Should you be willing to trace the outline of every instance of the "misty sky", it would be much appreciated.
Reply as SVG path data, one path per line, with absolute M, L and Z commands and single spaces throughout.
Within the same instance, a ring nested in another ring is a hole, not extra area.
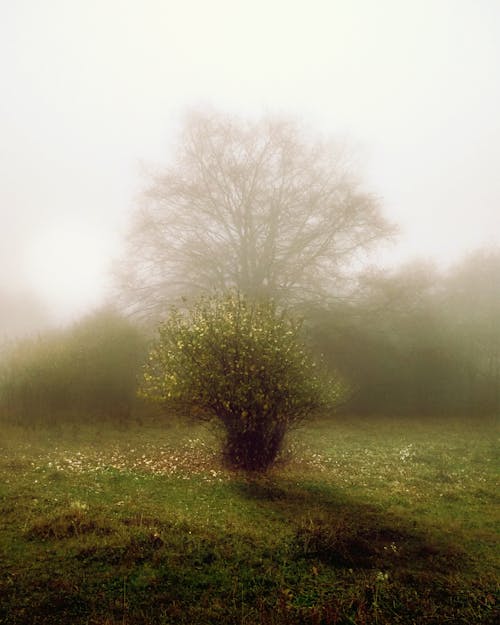
M 384 258 L 393 262 L 420 256 L 448 264 L 478 246 L 500 244 L 500 0 L 197 0 L 0 0 L 0 293 L 33 290 L 55 320 L 65 320 L 98 303 L 105 293 L 110 258 L 117 255 L 135 197 L 144 184 L 143 165 L 166 162 L 179 121 L 187 107 L 207 106 L 254 117 L 267 111 L 295 117 L 316 129 L 348 139 L 355 150 L 366 186 L 382 197 L 385 214 L 402 227 L 399 242 Z

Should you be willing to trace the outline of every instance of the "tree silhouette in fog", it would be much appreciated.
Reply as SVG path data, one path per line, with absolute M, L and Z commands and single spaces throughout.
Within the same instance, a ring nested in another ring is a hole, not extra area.
M 370 247 L 391 234 L 392 228 L 382 216 L 376 198 L 365 191 L 355 176 L 344 145 L 309 137 L 293 122 L 270 118 L 252 122 L 215 114 L 192 114 L 187 117 L 174 158 L 169 166 L 153 174 L 138 209 L 129 235 L 127 259 L 121 267 L 122 292 L 132 309 L 144 315 L 162 316 L 170 304 L 181 296 L 189 296 L 205 291 L 233 288 L 254 299 L 271 297 L 286 303 L 322 298 L 336 292 L 348 272 L 351 263 Z

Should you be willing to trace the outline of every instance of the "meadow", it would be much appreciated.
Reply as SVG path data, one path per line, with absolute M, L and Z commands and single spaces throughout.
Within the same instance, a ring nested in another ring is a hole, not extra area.
M 290 435 L 279 463 L 265 475 L 230 472 L 220 463 L 218 434 L 207 426 L 173 420 L 139 425 L 66 425 L 31 428 L 0 424 L 0 621 L 1 625 L 70 624 L 80 625 L 251 624 L 491 624 L 498 622 L 499 549 L 498 424 L 493 421 L 337 418 L 316 420 Z

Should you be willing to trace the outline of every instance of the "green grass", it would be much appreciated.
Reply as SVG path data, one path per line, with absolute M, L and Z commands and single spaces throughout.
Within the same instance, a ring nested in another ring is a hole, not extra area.
M 498 430 L 495 423 L 455 421 L 437 423 L 390 419 L 362 420 L 319 420 L 291 436 L 282 461 L 270 474 L 261 477 L 229 472 L 220 465 L 215 434 L 199 425 L 146 426 L 112 430 L 111 426 L 34 430 L 2 425 L 0 433 L 0 623 L 7 625 L 72 623 L 78 625 L 183 624 L 387 624 L 408 623 L 494 624 L 498 618 L 498 503 Z

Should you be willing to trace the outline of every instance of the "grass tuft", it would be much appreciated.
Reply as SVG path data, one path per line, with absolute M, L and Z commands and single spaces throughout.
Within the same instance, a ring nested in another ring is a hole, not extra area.
M 112 523 L 105 516 L 90 514 L 86 505 L 78 501 L 74 501 L 63 511 L 58 510 L 56 514 L 43 515 L 34 522 L 25 533 L 26 538 L 30 540 L 45 540 L 54 539 L 59 540 L 82 536 L 88 534 L 94 534 L 98 536 L 110 535 L 116 531 L 116 526 Z

